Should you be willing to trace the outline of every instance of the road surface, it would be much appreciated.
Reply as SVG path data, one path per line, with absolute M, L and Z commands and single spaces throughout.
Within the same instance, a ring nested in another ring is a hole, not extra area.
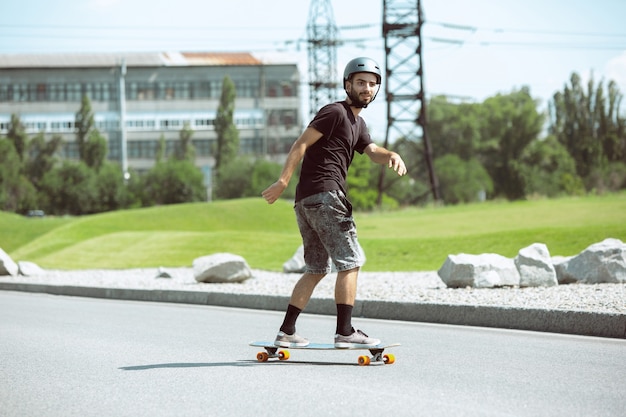
M 392 365 L 361 367 L 356 364 L 360 351 L 291 351 L 291 360 L 256 363 L 257 348 L 248 347 L 248 341 L 273 338 L 282 318 L 283 313 L 204 306 L 95 299 L 0 291 L 0 413 L 4 416 L 322 416 L 326 415 L 417 416 L 623 416 L 626 409 L 626 340 L 391 321 L 355 319 L 355 324 L 371 335 L 387 342 L 399 342 L 403 345 L 393 349 L 397 362 Z M 297 330 L 315 342 L 331 342 L 335 326 L 334 317 L 302 315 Z

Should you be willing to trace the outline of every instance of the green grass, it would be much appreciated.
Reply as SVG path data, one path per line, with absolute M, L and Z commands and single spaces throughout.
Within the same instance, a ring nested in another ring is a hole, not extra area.
M 171 266 L 189 266 L 196 257 L 219 252 L 229 252 L 243 256 L 253 269 L 280 270 L 284 262 L 292 256 L 300 242 L 291 202 L 282 201 L 269 205 L 261 199 L 243 199 L 218 202 L 165 206 L 78 217 L 31 219 L 7 213 L 0 213 L 0 246 L 15 260 L 26 260 L 34 262 L 45 268 L 62 269 L 101 268 L 129 268 Z M 552 255 L 574 255 L 593 243 L 612 237 L 626 241 L 626 193 L 612 195 L 515 202 L 495 202 L 438 208 L 410 208 L 398 211 L 355 214 L 360 239 L 368 258 L 364 271 L 407 271 L 439 269 L 448 254 L 467 253 L 496 253 L 513 258 L 521 248 L 536 242 L 546 243 Z

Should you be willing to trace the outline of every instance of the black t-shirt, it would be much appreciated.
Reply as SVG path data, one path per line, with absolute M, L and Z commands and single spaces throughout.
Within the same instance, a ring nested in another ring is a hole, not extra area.
M 341 101 L 324 106 L 310 123 L 309 126 L 322 133 L 322 137 L 306 151 L 303 160 L 300 178 L 296 191 L 296 201 L 320 192 L 335 190 L 340 190 L 346 195 L 346 176 L 354 155 L 355 150 L 361 154 L 372 141 L 367 129 L 365 122 L 361 117 L 355 117 L 346 101 Z

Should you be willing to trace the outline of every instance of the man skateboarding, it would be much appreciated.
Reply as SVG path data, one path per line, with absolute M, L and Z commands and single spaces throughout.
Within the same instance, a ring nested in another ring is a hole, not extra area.
M 331 270 L 331 261 L 335 265 L 337 273 L 335 288 L 335 300 L 337 308 L 337 323 L 334 345 L 339 348 L 376 346 L 381 342 L 352 327 L 352 312 L 355 301 L 358 272 L 364 261 L 360 255 L 361 249 L 357 239 L 356 228 L 352 214 L 352 207 L 346 196 L 346 177 L 355 152 L 364 153 L 376 164 L 385 164 L 401 176 L 407 173 L 405 163 L 399 155 L 373 143 L 367 130 L 365 122 L 358 114 L 375 99 L 381 84 L 381 71 L 376 62 L 368 58 L 357 58 L 350 61 L 344 70 L 343 85 L 347 96 L 345 100 L 323 106 L 305 130 L 292 146 L 278 180 L 261 193 L 269 204 L 273 204 L 285 190 L 298 165 L 302 162 L 300 177 L 296 190 L 295 207 L 296 218 L 303 242 L 306 271 L 294 287 L 284 319 L 275 341 L 276 346 L 287 347 L 299 347 L 308 345 L 309 341 L 296 333 L 296 320 L 307 305 L 316 286 Z

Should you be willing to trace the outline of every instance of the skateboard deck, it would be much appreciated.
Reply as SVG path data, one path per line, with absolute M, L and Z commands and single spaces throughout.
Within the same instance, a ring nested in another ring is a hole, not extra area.
M 285 348 L 277 346 L 273 342 L 265 341 L 250 342 L 249 346 L 265 348 L 265 351 L 259 352 L 256 357 L 258 362 L 264 362 L 275 358 L 284 361 L 290 359 L 290 354 L 288 349 L 299 350 L 336 350 L 340 351 L 351 350 L 369 350 L 371 356 L 365 355 L 358 356 L 358 364 L 362 366 L 373 364 L 393 364 L 395 361 L 395 355 L 388 353 L 384 353 L 384 349 L 400 346 L 399 342 L 388 344 L 382 343 L 374 346 L 366 347 L 359 347 L 337 348 L 333 344 L 311 343 L 309 345 L 301 347 L 293 347 Z

